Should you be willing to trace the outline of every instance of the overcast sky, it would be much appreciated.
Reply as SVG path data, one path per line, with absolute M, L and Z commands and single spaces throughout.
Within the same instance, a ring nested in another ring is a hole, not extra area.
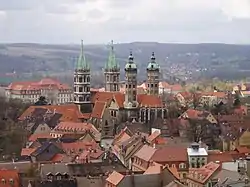
M 51 43 L 80 43 L 81 38 L 86 43 L 107 43 L 112 39 L 117 42 L 149 41 L 164 42 L 198 43 L 205 42 L 250 44 L 250 0 L 0 0 L 0 43 L 7 42 L 28 42 Z

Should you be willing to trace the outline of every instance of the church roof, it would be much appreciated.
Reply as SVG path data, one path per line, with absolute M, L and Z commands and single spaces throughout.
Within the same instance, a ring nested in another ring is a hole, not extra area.
M 111 47 L 108 60 L 106 63 L 105 68 L 106 71 L 117 70 L 119 70 L 119 64 L 116 60 L 114 49 L 113 41 L 112 39 L 111 46 Z
M 151 61 L 149 63 L 147 67 L 147 70 L 151 71 L 158 70 L 159 72 L 160 67 L 158 63 L 156 61 L 155 56 L 153 51 L 151 58 Z
M 132 70 L 137 70 L 137 66 L 134 62 L 134 58 L 131 50 L 129 57 L 128 56 L 128 61 L 125 66 L 125 71 Z
M 76 65 L 75 69 L 78 70 L 85 70 L 89 71 L 90 69 L 90 65 L 86 60 L 85 55 L 83 49 L 83 40 L 81 43 L 81 49 L 79 57 L 77 62 Z

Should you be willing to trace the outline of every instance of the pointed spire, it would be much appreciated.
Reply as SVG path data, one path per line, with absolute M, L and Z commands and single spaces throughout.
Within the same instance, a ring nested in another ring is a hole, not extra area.
M 109 70 L 114 69 L 119 69 L 119 65 L 116 60 L 114 49 L 114 44 L 113 40 L 111 40 L 110 51 L 108 60 L 106 64 L 105 65 L 105 69 Z
M 75 69 L 78 70 L 90 70 L 90 66 L 88 62 L 86 60 L 83 47 L 83 40 L 81 40 L 81 48 L 79 57 L 77 62 L 76 67 Z

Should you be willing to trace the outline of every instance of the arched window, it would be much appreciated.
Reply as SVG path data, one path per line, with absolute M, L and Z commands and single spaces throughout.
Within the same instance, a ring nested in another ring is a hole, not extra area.
M 90 82 L 90 76 L 87 76 L 87 82 Z
M 78 79 L 80 83 L 84 81 L 83 80 L 82 77 L 79 77 Z

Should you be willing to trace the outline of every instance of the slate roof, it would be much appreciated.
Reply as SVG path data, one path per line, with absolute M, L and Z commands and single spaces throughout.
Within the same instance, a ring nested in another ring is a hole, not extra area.
M 53 142 L 46 142 L 42 144 L 42 146 L 35 150 L 35 151 L 30 155 L 35 157 L 41 154 L 45 151 L 51 146 L 55 146 L 56 147 L 60 150 L 59 146 L 55 145 L 57 144 Z M 64 152 L 62 150 L 59 152 Z M 51 156 L 51 159 L 53 156 L 55 155 Z

